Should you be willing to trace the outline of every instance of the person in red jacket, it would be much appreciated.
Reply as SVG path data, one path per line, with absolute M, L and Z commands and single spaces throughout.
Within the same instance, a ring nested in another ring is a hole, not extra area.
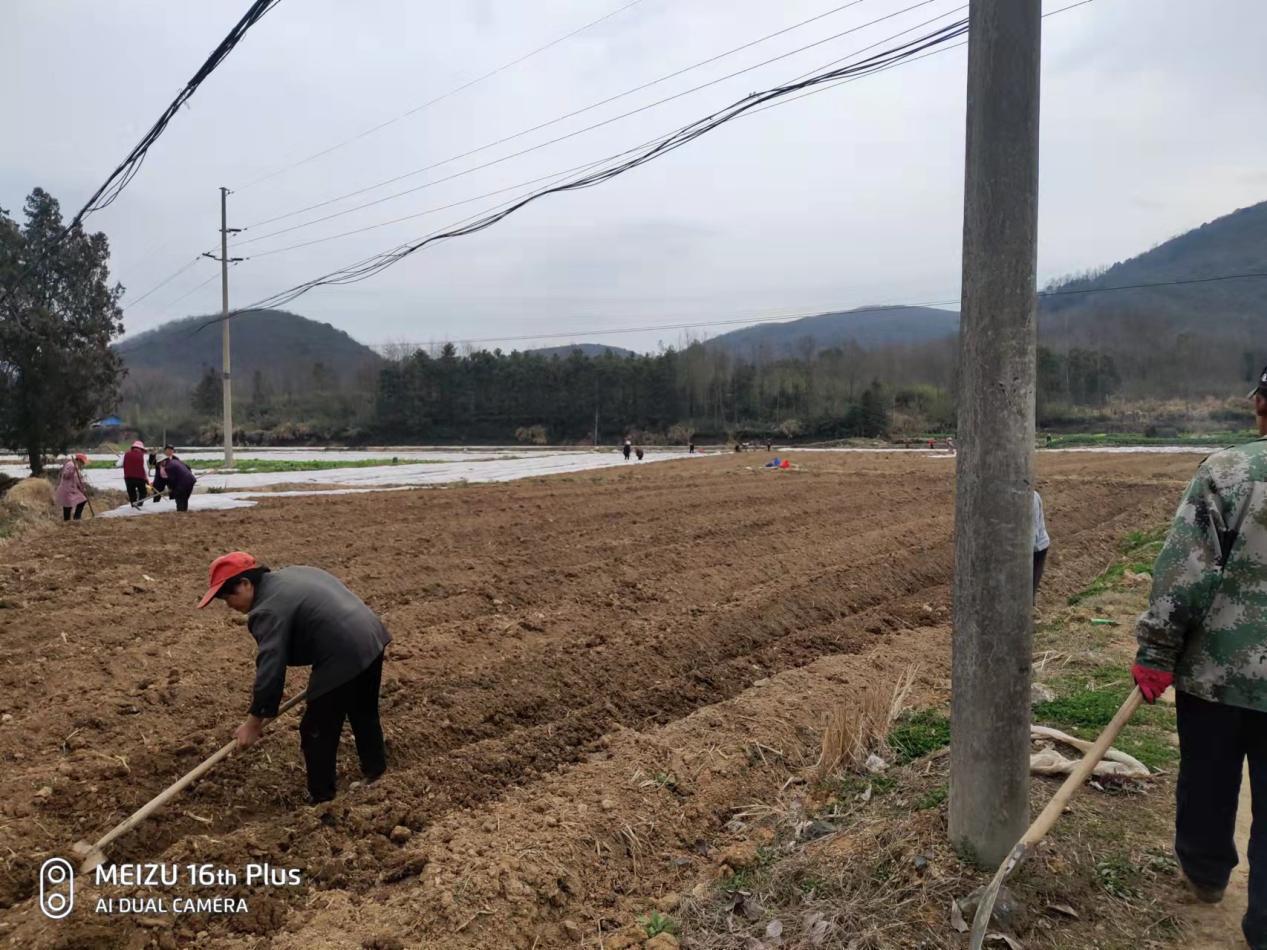
M 129 501 L 133 505 L 138 505 L 144 501 L 148 494 L 149 481 L 147 472 L 145 448 L 143 441 L 137 440 L 125 454 L 123 460 L 123 473 Z

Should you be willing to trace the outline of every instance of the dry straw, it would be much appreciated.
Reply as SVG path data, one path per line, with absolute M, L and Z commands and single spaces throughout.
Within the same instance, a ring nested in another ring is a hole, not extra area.
M 869 683 L 860 690 L 852 701 L 842 703 L 829 713 L 823 735 L 820 757 L 814 768 L 814 779 L 820 782 L 836 772 L 861 769 L 870 755 L 885 750 L 888 731 L 902 711 L 915 681 L 916 671 L 912 665 L 892 681 Z

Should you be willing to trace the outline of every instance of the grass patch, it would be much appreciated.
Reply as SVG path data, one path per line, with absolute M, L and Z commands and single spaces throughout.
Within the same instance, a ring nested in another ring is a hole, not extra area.
M 870 788 L 872 797 L 885 796 L 897 788 L 898 781 L 895 777 L 887 774 L 865 775 L 847 774 L 829 783 L 835 801 L 843 806 L 850 806 Z
M 1068 604 L 1072 607 L 1096 596 L 1121 587 L 1128 571 L 1137 574 L 1151 574 L 1158 555 L 1162 548 L 1168 525 L 1162 525 L 1146 530 L 1133 531 L 1124 538 L 1120 546 L 1123 556 L 1109 566 L 1084 590 L 1069 597 Z
M 950 725 L 948 716 L 939 710 L 926 709 L 915 712 L 903 714 L 894 725 L 888 736 L 888 744 L 895 754 L 895 764 L 903 765 L 949 745 L 950 741 Z
M 1246 442 L 1258 438 L 1257 433 L 1251 430 L 1218 430 L 1204 433 L 1185 433 L 1167 437 L 1159 436 L 1147 436 L 1141 433 L 1074 433 L 1052 436 L 1051 441 L 1047 446 L 1051 448 L 1093 446 L 1179 445 L 1228 445 Z
M 1050 702 L 1038 704 L 1033 711 L 1033 722 L 1054 727 L 1084 740 L 1092 740 L 1107 726 L 1130 692 L 1133 684 L 1126 670 L 1116 666 L 1095 667 L 1084 673 L 1062 677 L 1047 683 L 1058 695 Z M 1166 704 L 1143 705 L 1123 730 L 1114 745 L 1154 770 L 1168 768 L 1177 763 L 1178 751 L 1168 739 L 1175 729 L 1173 708 Z
M 948 797 L 948 785 L 941 785 L 929 790 L 918 797 L 915 801 L 915 808 L 918 810 L 926 810 L 938 807 L 946 801 Z

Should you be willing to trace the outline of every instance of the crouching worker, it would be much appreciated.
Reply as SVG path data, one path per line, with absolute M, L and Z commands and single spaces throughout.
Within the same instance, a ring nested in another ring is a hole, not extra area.
M 386 771 L 386 750 L 379 717 L 379 693 L 384 652 L 391 637 L 376 615 L 336 577 L 315 567 L 293 566 L 271 571 L 245 552 L 233 552 L 216 559 L 210 567 L 209 588 L 197 607 L 203 608 L 213 599 L 223 599 L 231 609 L 247 615 L 247 626 L 258 645 L 253 699 L 248 716 L 235 733 L 240 749 L 259 741 L 266 721 L 277 715 L 288 666 L 311 666 L 306 708 L 298 729 L 307 770 L 308 802 L 314 804 L 334 799 L 336 789 L 336 755 L 345 718 L 350 722 L 363 776 L 372 782 Z

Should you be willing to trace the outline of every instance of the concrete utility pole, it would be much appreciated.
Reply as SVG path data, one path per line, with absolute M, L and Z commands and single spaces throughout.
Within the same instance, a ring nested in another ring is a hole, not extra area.
M 230 190 L 221 186 L 220 191 L 221 223 L 221 254 L 219 258 L 209 253 L 202 255 L 221 261 L 222 295 L 222 356 L 224 465 L 228 467 L 234 465 L 233 442 L 230 334 L 228 276 L 228 264 L 242 260 L 242 258 L 229 258 L 227 251 L 227 237 L 229 233 L 237 233 L 242 229 L 231 229 L 227 227 L 227 197 Z
M 1032 471 L 1035 424 L 1036 261 L 1041 15 L 1041 0 L 971 0 L 967 100 L 967 121 L 958 429 L 952 685 L 949 832 L 954 845 L 990 867 L 1002 860 L 1028 826 L 1030 691 L 1032 639 Z

